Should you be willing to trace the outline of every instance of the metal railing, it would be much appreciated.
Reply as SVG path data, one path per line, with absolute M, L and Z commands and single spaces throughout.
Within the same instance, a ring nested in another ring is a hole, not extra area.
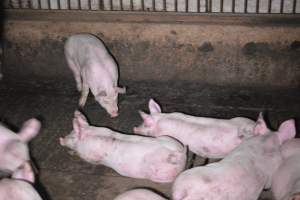
M 283 14 L 296 14 L 300 13 L 300 0 L 5 0 L 5 8 L 21 9 L 60 10 L 90 10 L 113 11 L 136 11 L 169 12 L 205 13 L 242 13 L 265 14 L 272 14 L 276 13 Z

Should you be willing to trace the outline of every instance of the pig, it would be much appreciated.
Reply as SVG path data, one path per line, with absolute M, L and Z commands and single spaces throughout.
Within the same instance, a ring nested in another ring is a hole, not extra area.
M 150 190 L 146 189 L 134 189 L 125 192 L 117 196 L 114 200 L 168 200 Z
M 101 164 L 114 169 L 118 173 L 124 176 L 135 178 L 148 179 L 157 182 L 172 182 L 179 173 L 184 170 L 187 158 L 187 148 L 177 141 L 176 140 L 166 136 L 155 138 L 140 136 L 122 134 L 107 128 L 90 126 L 87 121 L 87 120 L 79 111 L 75 111 L 73 123 L 73 130 L 70 134 L 63 138 L 60 138 L 60 144 L 73 150 L 84 160 L 93 164 Z
M 276 132 L 270 131 L 266 125 L 261 115 L 260 115 L 257 122 L 258 122 L 254 130 L 257 136 L 251 137 L 245 140 L 236 148 L 223 159 L 219 162 L 214 163 L 203 166 L 193 168 L 185 171 L 178 176 L 175 181 L 172 188 L 172 194 L 173 200 L 257 200 L 262 190 L 271 187 L 272 176 L 280 165 L 283 159 L 280 150 L 282 143 L 292 138 L 294 138 L 296 133 L 294 120 L 288 120 L 282 123 Z
M 24 123 L 18 134 L 15 133 L 2 125 L 0 125 L 0 170 L 2 174 L 10 174 L 16 170 L 21 166 L 30 160 L 29 152 L 27 143 L 36 136 L 39 132 L 41 124 L 38 120 L 32 118 Z
M 239 117 L 228 119 L 221 119 L 198 117 L 176 112 L 174 113 L 162 113 L 161 108 L 153 99 L 150 99 L 148 106 L 151 114 L 147 114 L 141 111 L 139 111 L 144 123 L 138 127 L 134 127 L 133 131 L 137 134 L 155 137 L 165 135 L 170 136 L 175 138 L 185 145 L 187 145 L 190 151 L 202 157 L 211 158 L 223 158 L 237 146 L 242 142 L 242 140 L 253 136 L 253 132 L 256 122 L 247 118 Z
M 0 199 L 3 200 L 43 200 L 40 196 L 32 186 L 33 185 L 29 184 L 34 182 L 34 175 L 32 170 L 29 164 L 27 163 L 26 163 L 18 169 L 12 174 L 12 178 L 11 179 L 7 178 L 2 179 L 0 182 Z
M 96 37 L 90 34 L 78 34 L 69 37 L 66 42 L 64 48 L 65 56 L 69 67 L 73 73 L 76 81 L 78 91 L 82 93 L 79 102 L 79 106 L 82 107 L 85 105 L 88 95 L 90 89 L 96 100 L 110 115 L 112 117 L 118 117 L 118 94 L 126 94 L 126 87 L 118 87 L 118 71 L 117 64 L 107 50 L 103 43 Z
M 300 200 L 300 139 L 294 139 L 286 142 L 282 145 L 281 149 L 284 160 L 276 172 L 273 177 L 272 183 L 271 190 L 275 199 L 276 200 Z

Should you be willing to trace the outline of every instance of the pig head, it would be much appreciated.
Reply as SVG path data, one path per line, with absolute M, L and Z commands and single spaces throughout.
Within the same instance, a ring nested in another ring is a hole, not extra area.
M 27 143 L 38 134 L 40 127 L 40 122 L 35 119 L 31 119 L 26 121 L 18 134 L 16 134 L 5 127 L 0 125 L 0 155 L 1 153 L 0 162 L 0 169 L 2 172 L 9 173 L 13 172 L 30 160 L 29 152 Z

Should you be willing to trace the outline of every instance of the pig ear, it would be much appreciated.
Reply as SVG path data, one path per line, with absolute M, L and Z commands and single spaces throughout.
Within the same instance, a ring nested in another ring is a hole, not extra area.
M 105 91 L 101 91 L 95 96 L 107 96 L 107 93 Z
M 152 126 L 154 124 L 154 120 L 152 116 L 145 113 L 141 111 L 139 111 L 139 113 L 141 116 L 143 120 L 145 125 L 150 126 Z
M 25 122 L 22 127 L 19 133 L 19 137 L 20 136 L 22 141 L 27 142 L 28 142 L 38 134 L 41 126 L 41 124 L 38 120 L 33 118 Z
M 123 88 L 119 87 L 116 87 L 114 88 L 116 93 L 125 94 L 126 92 L 126 87 L 121 87 Z
M 34 183 L 35 179 L 33 171 L 29 163 L 27 161 L 22 167 L 18 169 L 12 174 L 12 178 L 17 179 L 24 180 L 29 182 Z
M 79 137 L 79 138 L 83 138 L 82 137 L 83 128 L 85 128 L 89 126 L 89 125 L 86 118 L 81 112 L 77 111 L 75 111 L 74 115 L 73 124 L 73 128 L 75 132 Z
M 281 144 L 285 141 L 290 139 L 294 138 L 296 134 L 295 121 L 293 119 L 289 119 L 291 120 L 288 120 L 282 123 L 280 126 L 277 134 Z
M 161 108 L 158 103 L 157 103 L 152 99 L 150 99 L 149 102 L 148 106 L 151 114 L 154 113 L 161 113 Z
M 269 130 L 263 118 L 263 115 L 261 111 L 259 114 L 258 120 L 257 118 L 256 124 L 254 128 L 254 134 L 257 135 L 263 135 L 267 133 L 268 131 L 269 133 Z

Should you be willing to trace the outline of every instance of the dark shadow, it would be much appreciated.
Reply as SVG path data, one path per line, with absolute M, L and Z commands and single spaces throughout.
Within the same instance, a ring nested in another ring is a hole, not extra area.
M 6 17 L 5 17 L 4 0 L 3 0 L 1 1 L 0 2 L 0 74 L 1 74 L 3 66 L 2 67 L 3 59 L 3 54 L 4 38 L 4 24 Z

